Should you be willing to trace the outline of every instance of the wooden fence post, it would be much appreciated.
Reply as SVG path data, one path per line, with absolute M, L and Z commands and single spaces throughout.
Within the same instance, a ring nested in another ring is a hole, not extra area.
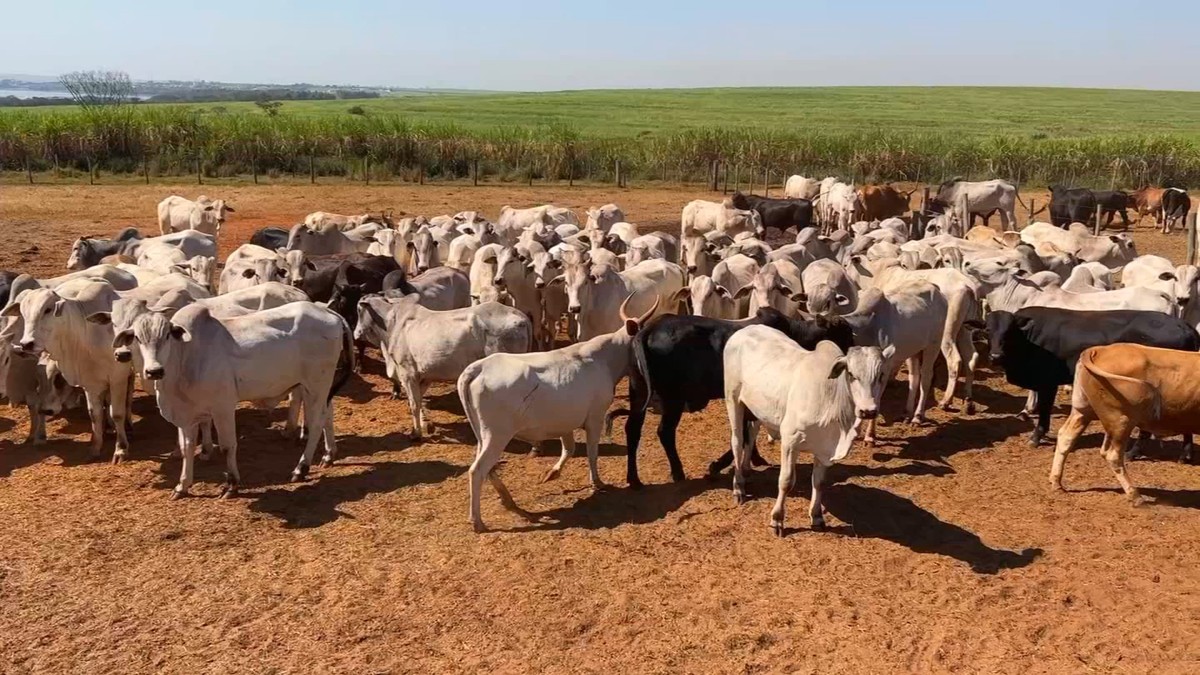
M 196 167 L 197 185 L 203 185 L 202 176 L 202 161 L 198 156 L 195 161 Z
M 90 154 L 87 158 L 89 175 L 89 184 L 94 186 L 95 182 L 95 174 L 94 161 Z
M 739 189 L 740 185 L 740 165 L 734 165 L 734 187 L 733 191 L 736 193 Z
M 371 165 L 369 156 L 365 156 L 363 162 L 363 166 L 364 180 L 366 185 L 369 186 L 370 184 L 370 169 Z
M 425 181 L 425 168 L 423 164 L 419 166 L 418 173 L 418 179 L 419 185 L 424 185 Z
M 755 175 L 755 170 L 751 167 L 748 172 L 749 175 L 748 180 L 748 184 L 747 195 L 753 195 L 753 190 Z
M 616 161 L 615 159 L 614 177 L 614 181 L 617 187 L 621 187 L 622 182 L 621 169 L 621 162 L 618 158 Z
M 722 161 L 721 164 L 724 168 L 724 173 L 723 194 L 729 194 L 729 167 L 727 161 Z
M 1200 222 L 1200 211 L 1190 214 L 1185 224 L 1186 248 L 1186 257 L 1185 264 L 1192 265 L 1196 264 L 1196 238 L 1198 226 Z
M 1101 230 L 1101 215 L 1102 211 L 1101 206 L 1097 203 L 1095 210 L 1095 214 L 1094 229 L 1093 234 L 1098 236 Z
M 145 184 L 149 184 L 148 165 L 148 161 L 144 156 L 142 159 L 142 167 L 144 179 Z
M 923 190 L 921 205 L 921 213 L 928 213 L 928 204 L 930 197 L 930 188 L 926 185 Z
M 309 159 L 310 179 L 310 183 L 314 185 L 316 181 L 315 164 L 315 160 L 314 156 L 310 154 Z
M 764 167 L 763 181 L 764 197 L 769 197 L 769 167 Z
M 28 182 L 30 185 L 34 184 L 34 180 L 31 165 L 31 163 L 27 157 L 25 160 L 25 168 L 27 176 Z
M 1036 198 L 1031 197 L 1029 204 L 1029 211 L 1027 220 L 1027 224 L 1032 223 L 1036 212 Z
M 473 161 L 473 185 L 478 187 L 479 181 L 479 160 L 476 156 Z

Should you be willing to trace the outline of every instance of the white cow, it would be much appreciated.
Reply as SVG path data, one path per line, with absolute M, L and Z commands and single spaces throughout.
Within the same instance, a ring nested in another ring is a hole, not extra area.
M 818 314 L 824 313 L 842 315 L 850 313 L 858 306 L 858 294 L 857 289 L 844 268 L 835 261 L 824 259 L 815 261 L 804 269 L 802 276 L 802 301 L 806 303 L 806 310 L 811 313 Z
M 1173 298 L 1180 309 L 1185 308 L 1196 293 L 1198 270 L 1195 265 L 1173 265 L 1168 259 L 1153 255 L 1141 255 L 1124 267 L 1121 274 L 1122 284 L 1125 288 L 1136 287 L 1147 287 L 1167 294 Z
M 229 255 L 219 279 L 218 293 L 222 294 L 263 283 L 274 281 L 284 281 L 288 279 L 288 264 L 285 254 L 253 244 L 244 244 Z
M 359 215 L 344 215 L 319 211 L 308 214 L 304 220 L 304 224 L 314 228 L 325 229 L 333 228 L 345 231 L 356 228 L 365 224 L 375 223 L 382 224 L 386 222 L 384 215 L 363 214 Z
M 796 199 L 805 199 L 811 201 L 817 197 L 820 191 L 821 184 L 819 180 L 798 175 L 792 175 L 785 181 L 784 192 L 785 198 Z
M 478 232 L 473 231 L 457 237 L 450 241 L 445 265 L 468 273 L 476 252 L 482 246 L 499 242 L 499 237 L 495 234 L 492 224 L 488 223 L 479 228 Z
M 345 321 L 334 312 L 309 302 L 299 302 L 220 321 L 205 306 L 196 304 L 183 308 L 170 317 L 158 312 L 144 314 L 131 329 L 117 334 L 111 345 L 116 348 L 136 341 L 144 364 L 144 376 L 156 382 L 156 396 L 162 416 L 177 427 L 184 455 L 181 476 L 171 498 L 186 496 L 193 482 L 196 437 L 200 424 L 211 419 L 226 455 L 227 475 L 221 497 L 233 496 L 241 479 L 237 466 L 237 435 L 235 413 L 239 401 L 275 402 L 292 392 L 303 402 L 307 435 L 305 450 L 292 476 L 293 481 L 306 478 L 318 442 L 324 434 L 326 451 L 322 464 L 331 463 L 336 455 L 331 398 L 354 370 L 353 338 Z
M 1138 256 L 1134 242 L 1127 234 L 1093 236 L 1085 226 L 1073 225 L 1065 230 L 1048 223 L 1034 223 L 1029 225 L 1020 232 L 1021 240 L 1035 246 L 1050 243 L 1059 250 L 1073 255 L 1083 262 L 1100 262 L 1115 271 L 1132 261 Z
M 1155 311 L 1170 314 L 1174 313 L 1175 301 L 1171 295 L 1151 288 L 1133 287 L 1116 290 L 1087 293 L 1073 293 L 1062 289 L 1060 284 L 1039 284 L 1038 276 L 1045 273 L 1029 275 L 1025 270 L 990 261 L 974 263 L 969 269 L 970 274 L 980 282 L 981 291 L 986 297 L 989 309 L 1015 312 L 1022 308 L 1034 306 L 1055 307 L 1085 311 L 1114 310 L 1122 309 L 1127 310 Z
M 749 285 L 743 287 L 738 293 L 750 295 L 750 301 L 746 316 L 755 316 L 760 308 L 772 307 L 786 316 L 793 317 L 798 316 L 805 299 L 803 273 L 800 267 L 786 257 L 769 262 L 761 268 Z
M 503 243 L 514 244 L 523 231 L 536 224 L 544 224 L 553 227 L 563 224 L 579 225 L 579 221 L 575 214 L 568 209 L 551 205 L 545 205 L 523 209 L 515 209 L 510 206 L 506 205 L 501 209 L 499 217 L 495 223 L 495 231 Z
M 533 517 L 518 507 L 494 470 L 505 448 L 512 439 L 534 442 L 555 438 L 562 441 L 562 455 L 547 475 L 547 481 L 557 477 L 574 450 L 574 430 L 585 429 L 590 478 L 595 490 L 604 486 L 598 474 L 598 448 L 607 410 L 613 399 L 617 382 L 624 377 L 631 363 L 631 339 L 659 308 L 657 302 L 636 319 L 625 312 L 633 296 L 627 296 L 618 309 L 620 324 L 616 330 L 557 350 L 524 354 L 493 354 L 471 364 L 458 379 L 457 388 L 465 412 L 477 439 L 476 455 L 470 469 L 470 517 L 476 533 L 485 529 L 480 509 L 480 499 L 483 480 L 488 479 L 497 491 L 504 506 L 528 519 Z
M 633 295 L 632 305 L 641 308 L 654 304 L 663 314 L 674 310 L 672 298 L 683 286 L 683 275 L 678 265 L 662 260 L 650 260 L 618 273 L 613 266 L 581 263 L 566 263 L 563 276 L 552 283 L 564 283 L 567 292 L 569 312 L 576 315 L 579 323 L 580 340 L 586 340 L 615 331 L 622 324 L 617 311 L 626 297 Z
M 207 235 L 218 236 L 220 229 L 226 218 L 226 214 L 235 210 L 221 199 L 211 200 L 202 195 L 195 201 L 173 195 L 158 203 L 157 212 L 161 235 L 186 230 L 197 230 Z
M 53 290 L 44 288 L 25 291 L 17 302 L 8 306 L 0 315 L 7 316 L 22 316 L 24 329 L 16 348 L 21 355 L 36 355 L 44 352 L 58 363 L 63 376 L 68 383 L 84 390 L 91 421 L 91 456 L 99 458 L 104 440 L 105 401 L 117 434 L 115 461 L 121 461 L 128 449 L 127 427 L 133 372 L 127 364 L 118 363 L 112 356 L 112 332 L 108 326 L 87 320 L 95 312 L 109 311 L 119 296 L 108 283 L 97 281 L 88 284 L 72 298 L 64 297 Z
M 527 353 L 533 346 L 533 325 L 522 311 L 493 302 L 444 312 L 429 310 L 421 306 L 415 294 L 390 302 L 377 296 L 365 298 L 358 304 L 359 326 L 382 324 L 387 338 L 381 345 L 388 377 L 403 389 L 408 400 L 413 422 L 412 438 L 418 440 L 431 431 L 430 424 L 423 416 L 423 397 L 428 384 L 436 382 L 455 382 L 471 363 L 494 353 Z M 362 338 L 365 329 L 356 329 L 356 338 Z
M 969 228 L 973 215 L 985 216 L 998 209 L 1005 230 L 1015 230 L 1017 223 L 1015 213 L 1015 206 L 1018 199 L 1017 187 L 1004 180 L 994 180 L 974 182 L 957 180 L 951 180 L 940 185 L 934 198 L 960 222 L 964 230 Z
M 926 406 L 932 397 L 932 379 L 935 361 L 943 342 L 948 311 L 947 302 L 936 286 L 926 281 L 914 279 L 891 285 L 884 289 L 874 288 L 863 293 L 855 312 L 844 317 L 854 330 L 857 343 L 895 348 L 892 357 L 887 360 L 885 368 L 885 383 L 893 378 L 901 362 L 907 363 L 909 391 L 905 417 L 915 424 L 924 423 Z M 870 420 L 864 440 L 873 444 L 875 440 L 875 421 Z
M 685 239 L 714 231 L 720 232 L 733 236 L 741 232 L 751 231 L 760 236 L 764 234 L 761 218 L 756 211 L 736 209 L 731 206 L 731 201 L 715 202 L 703 200 L 693 200 L 683 207 L 681 218 L 681 238 Z
M 625 215 L 622 209 L 618 205 L 611 203 L 598 207 L 592 207 L 587 209 L 587 218 L 583 230 L 599 230 L 607 234 L 612 224 L 625 221 Z
M 290 250 L 302 251 L 308 255 L 324 255 L 359 252 L 364 254 L 376 240 L 374 236 L 375 226 L 365 226 L 345 233 L 336 228 L 320 229 L 304 224 L 297 224 L 290 229 L 286 249 Z
M 626 266 L 631 267 L 650 259 L 660 259 L 674 262 L 679 260 L 679 247 L 678 240 L 672 235 L 662 232 L 653 232 L 636 237 L 629 242 L 625 257 Z
M 874 420 L 886 378 L 885 363 L 891 358 L 894 348 L 852 347 L 846 355 L 831 341 L 821 341 L 812 352 L 801 348 L 786 335 L 768 326 L 749 326 L 734 333 L 724 348 L 723 359 L 725 402 L 731 429 L 731 445 L 734 457 L 733 494 L 738 505 L 745 501 L 745 475 L 760 426 L 765 426 L 772 436 L 780 439 L 781 455 L 777 498 L 769 522 L 776 535 L 783 536 L 786 496 L 792 489 L 800 451 L 813 455 L 810 520 L 813 530 L 825 528 L 822 487 L 828 466 L 846 458 L 858 433 L 859 420 Z

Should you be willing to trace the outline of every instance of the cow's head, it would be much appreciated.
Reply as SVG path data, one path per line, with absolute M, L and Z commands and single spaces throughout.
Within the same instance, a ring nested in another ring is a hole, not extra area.
M 150 311 L 147 301 L 130 298 L 121 298 L 114 301 L 110 312 L 96 312 L 86 317 L 89 322 L 101 325 L 111 325 L 114 335 L 118 335 L 131 331 L 133 326 L 140 317 Z M 124 343 L 119 346 L 114 338 L 113 347 L 113 353 L 116 361 L 122 363 L 132 362 L 134 353 L 130 344 Z
M 999 363 L 1003 360 L 1009 331 L 1015 327 L 1016 318 L 1013 313 L 999 310 L 994 310 L 988 314 L 985 325 L 988 334 L 989 346 L 989 355 L 992 363 Z M 971 323 L 968 327 L 978 329 L 978 323 Z
M 411 256 L 416 257 L 416 267 L 418 274 L 423 273 L 434 267 L 438 267 L 438 253 L 437 244 L 429 227 L 422 227 L 413 236 L 413 240 L 407 245 Z
M 308 272 L 315 271 L 316 267 L 312 261 L 308 260 L 306 255 L 303 251 L 295 250 L 290 251 L 282 249 L 278 251 L 281 259 L 279 264 L 278 271 L 282 271 L 282 280 L 294 287 L 301 287 L 304 279 Z
M 172 363 L 175 352 L 192 339 L 192 335 L 186 328 L 171 321 L 165 313 L 155 311 L 143 314 L 134 323 L 132 328 L 124 330 L 116 334 L 113 341 L 114 352 L 121 347 L 131 348 L 135 341 L 143 360 L 143 377 L 152 380 L 160 380 L 169 374 L 167 369 Z
M 94 257 L 92 254 L 92 240 L 82 238 L 74 240 L 66 265 L 66 269 L 71 270 L 82 270 L 88 267 L 88 259 Z
M 23 320 L 24 329 L 13 345 L 14 351 L 22 355 L 30 356 L 44 352 L 57 325 L 57 319 L 62 316 L 69 301 L 57 295 L 52 289 L 37 288 L 23 293 L 19 296 L 19 302 L 14 302 L 4 309 L 0 314 L 12 317 L 20 316 Z
M 216 261 L 214 257 L 208 256 L 195 256 L 185 262 L 174 265 L 177 271 L 186 275 L 209 292 L 213 292 L 213 280 L 216 268 Z
M 585 306 L 589 304 L 593 287 L 611 276 L 616 276 L 616 272 L 607 265 L 593 265 L 585 259 L 575 261 L 565 262 L 562 276 L 551 281 L 552 285 L 561 282 L 565 286 L 568 302 L 568 312 L 578 315 L 582 313 Z
M 43 355 L 39 360 L 37 371 L 37 383 L 39 403 L 39 412 L 45 415 L 56 415 L 75 404 L 79 392 L 67 382 L 57 361 Z
M 548 252 L 540 251 L 533 254 L 528 264 L 530 271 L 533 275 L 535 288 L 544 289 L 554 279 L 561 277 L 563 265 L 561 261 L 556 259 Z
M 700 275 L 692 278 L 688 287 L 687 297 L 691 298 L 692 311 L 693 315 L 725 319 L 734 318 L 736 307 L 733 295 L 728 289 L 717 283 L 710 277 L 704 275 Z M 677 292 L 676 299 L 682 299 L 681 294 Z
M 717 243 L 710 241 L 702 236 L 686 236 L 681 240 L 683 262 L 689 276 L 696 275 L 706 275 L 711 274 L 713 268 L 719 259 L 721 248 Z
M 835 360 L 829 375 L 829 379 L 835 379 L 843 375 L 847 378 L 849 389 L 854 406 L 856 418 L 863 420 L 874 419 L 877 415 L 888 370 L 887 366 L 895 353 L 895 346 L 889 345 L 882 350 L 875 346 L 863 347 L 857 346 L 851 347 L 846 355 Z

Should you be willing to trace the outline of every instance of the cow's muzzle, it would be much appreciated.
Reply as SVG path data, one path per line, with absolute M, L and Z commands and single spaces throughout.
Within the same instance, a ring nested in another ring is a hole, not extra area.
M 418 266 L 417 269 L 418 274 L 422 274 L 429 270 L 428 266 Z
M 693 265 L 688 265 L 687 268 L 687 272 L 690 274 L 695 274 L 697 271 L 697 266 Z
M 1002 357 L 1002 354 L 994 352 L 990 352 L 989 355 L 990 361 L 994 363 L 1000 361 Z
M 581 307 L 577 306 L 569 306 L 568 308 L 568 312 L 572 314 L 580 314 L 581 312 Z
M 151 380 L 161 380 L 164 375 L 164 369 L 160 366 L 156 367 L 147 368 L 145 372 L 146 377 Z
M 543 281 L 536 281 L 535 284 L 535 288 L 539 289 L 543 289 L 546 287 L 546 283 Z
M 501 278 L 494 279 L 494 285 L 499 288 L 505 288 L 506 284 L 505 280 Z

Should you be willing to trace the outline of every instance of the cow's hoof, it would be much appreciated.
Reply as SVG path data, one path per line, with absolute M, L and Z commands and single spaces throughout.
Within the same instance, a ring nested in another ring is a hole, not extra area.
M 627 478 L 627 483 L 629 488 L 635 490 L 641 490 L 644 486 L 640 479 L 636 477 Z
M 773 532 L 776 537 L 781 538 L 784 536 L 784 525 L 780 522 L 776 522 L 771 525 Z
M 686 476 L 684 472 L 680 471 L 676 472 L 672 470 L 671 476 L 674 483 L 683 482 L 686 480 Z
M 721 468 L 715 461 L 708 466 L 706 473 L 706 478 L 712 480 L 720 477 L 721 473 Z
M 335 459 L 327 457 L 323 457 L 318 464 L 318 468 L 323 469 L 321 470 L 327 469 L 333 466 Z
M 236 496 L 237 490 L 236 486 L 231 485 L 227 485 L 223 487 L 217 499 L 225 500 Z
M 1017 419 L 1023 421 L 1028 421 L 1031 419 L 1030 414 L 1028 411 L 1023 410 L 1016 415 Z
M 605 492 L 609 490 L 609 486 L 605 483 L 601 482 L 595 482 L 592 487 L 593 493 Z
M 556 467 L 549 470 L 544 476 L 542 481 L 543 483 L 552 481 L 558 479 L 562 470 Z
M 172 492 L 169 498 L 172 500 L 177 500 L 188 496 L 187 490 L 177 485 Z
M 291 482 L 299 482 L 307 479 L 310 468 L 308 464 L 300 464 L 293 472 L 291 479 Z
M 974 415 L 976 412 L 976 408 L 974 403 L 969 401 L 966 405 L 965 409 L 965 413 L 969 415 Z
M 869 436 L 863 439 L 865 445 L 869 447 L 875 447 L 877 443 L 877 438 Z
M 474 532 L 478 534 L 483 533 L 487 531 L 486 527 L 482 521 L 474 521 L 472 524 Z
M 112 465 L 118 465 L 122 463 L 125 458 L 125 454 L 114 454 L 111 461 Z
M 736 492 L 735 490 L 734 494 L 735 504 L 738 506 L 745 504 L 747 500 L 747 495 L 743 492 Z
M 813 518 L 811 524 L 811 529 L 818 532 L 826 530 L 827 525 L 823 517 Z

